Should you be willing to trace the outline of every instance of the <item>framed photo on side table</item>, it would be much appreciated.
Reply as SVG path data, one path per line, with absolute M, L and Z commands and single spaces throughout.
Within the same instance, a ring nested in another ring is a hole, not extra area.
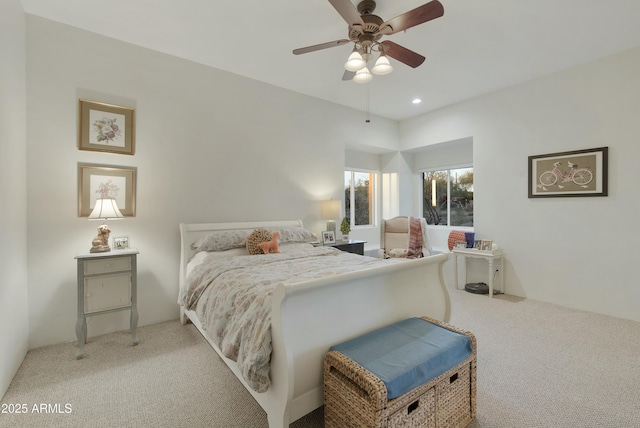
M 129 238 L 127 237 L 114 237 L 113 242 L 113 246 L 114 250 L 120 250 L 129 249 Z
M 118 207 L 122 214 L 126 217 L 135 217 L 136 184 L 136 167 L 116 167 L 104 165 L 88 164 L 78 163 L 78 215 L 81 217 L 88 217 L 95 205 L 95 201 L 102 197 L 114 198 Z
M 335 236 L 335 232 L 333 231 L 323 231 L 322 234 L 323 244 L 334 244 L 336 243 Z
M 482 240 L 481 243 L 480 250 L 485 251 L 492 251 L 492 240 Z
M 78 147 L 81 150 L 97 151 L 133 155 L 135 150 L 134 137 L 134 109 L 115 105 L 79 99 L 79 129 L 78 136 L 79 140 Z

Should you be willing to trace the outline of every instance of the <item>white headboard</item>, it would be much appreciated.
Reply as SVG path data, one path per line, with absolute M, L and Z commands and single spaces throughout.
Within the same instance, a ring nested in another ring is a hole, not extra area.
M 180 288 L 184 283 L 187 263 L 195 253 L 191 248 L 191 244 L 202 237 L 213 231 L 232 230 L 240 230 L 247 229 L 252 230 L 258 228 L 293 226 L 303 227 L 302 220 L 284 220 L 280 221 L 266 221 L 244 222 L 218 223 L 204 223 L 190 224 L 180 223 L 181 243 L 180 276 L 179 283 Z

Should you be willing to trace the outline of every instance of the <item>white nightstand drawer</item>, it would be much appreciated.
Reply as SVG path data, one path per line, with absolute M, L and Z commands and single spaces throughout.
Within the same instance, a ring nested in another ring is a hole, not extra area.
M 122 274 L 99 276 L 101 277 L 85 278 L 84 283 L 84 314 L 95 312 L 131 306 L 131 273 L 122 273 Z
M 111 257 L 106 259 L 90 260 L 86 260 L 84 264 L 84 275 L 91 275 L 114 272 L 131 270 L 131 257 Z

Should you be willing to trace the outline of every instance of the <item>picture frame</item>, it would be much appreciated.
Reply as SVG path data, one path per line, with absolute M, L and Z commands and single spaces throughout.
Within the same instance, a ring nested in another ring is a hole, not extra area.
M 121 236 L 123 237 L 114 237 L 113 240 L 113 249 L 116 250 L 122 250 L 129 249 L 129 238 L 125 236 Z
M 120 154 L 133 155 L 135 151 L 134 114 L 133 108 L 80 99 L 79 104 L 79 116 L 78 149 L 83 150 L 106 152 Z
M 480 250 L 483 251 L 492 251 L 492 240 L 482 240 L 481 243 Z
M 87 218 L 93 209 L 96 199 L 103 197 L 111 197 L 116 200 L 117 207 L 125 217 L 134 217 L 136 212 L 136 177 L 137 169 L 134 167 L 127 167 L 78 163 L 78 216 Z
M 475 240 L 474 247 L 475 249 L 480 250 L 482 247 L 482 240 Z
M 331 244 L 336 244 L 335 233 L 334 231 L 323 231 L 322 234 L 323 243 L 324 245 Z
M 595 148 L 538 155 L 528 157 L 528 198 L 562 197 L 608 196 L 608 147 Z
M 463 249 L 467 248 L 466 243 L 465 241 L 458 241 L 454 243 L 454 248 L 459 249 Z

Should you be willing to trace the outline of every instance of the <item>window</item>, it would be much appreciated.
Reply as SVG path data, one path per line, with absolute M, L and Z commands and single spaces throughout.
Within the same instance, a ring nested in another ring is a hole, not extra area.
M 375 210 L 375 173 L 369 172 L 345 171 L 345 197 L 344 201 L 345 213 L 345 217 L 349 218 L 351 226 L 373 225 L 375 222 L 374 216 Z
M 428 224 L 435 225 L 473 227 L 473 167 L 446 169 L 423 172 L 423 215 Z

